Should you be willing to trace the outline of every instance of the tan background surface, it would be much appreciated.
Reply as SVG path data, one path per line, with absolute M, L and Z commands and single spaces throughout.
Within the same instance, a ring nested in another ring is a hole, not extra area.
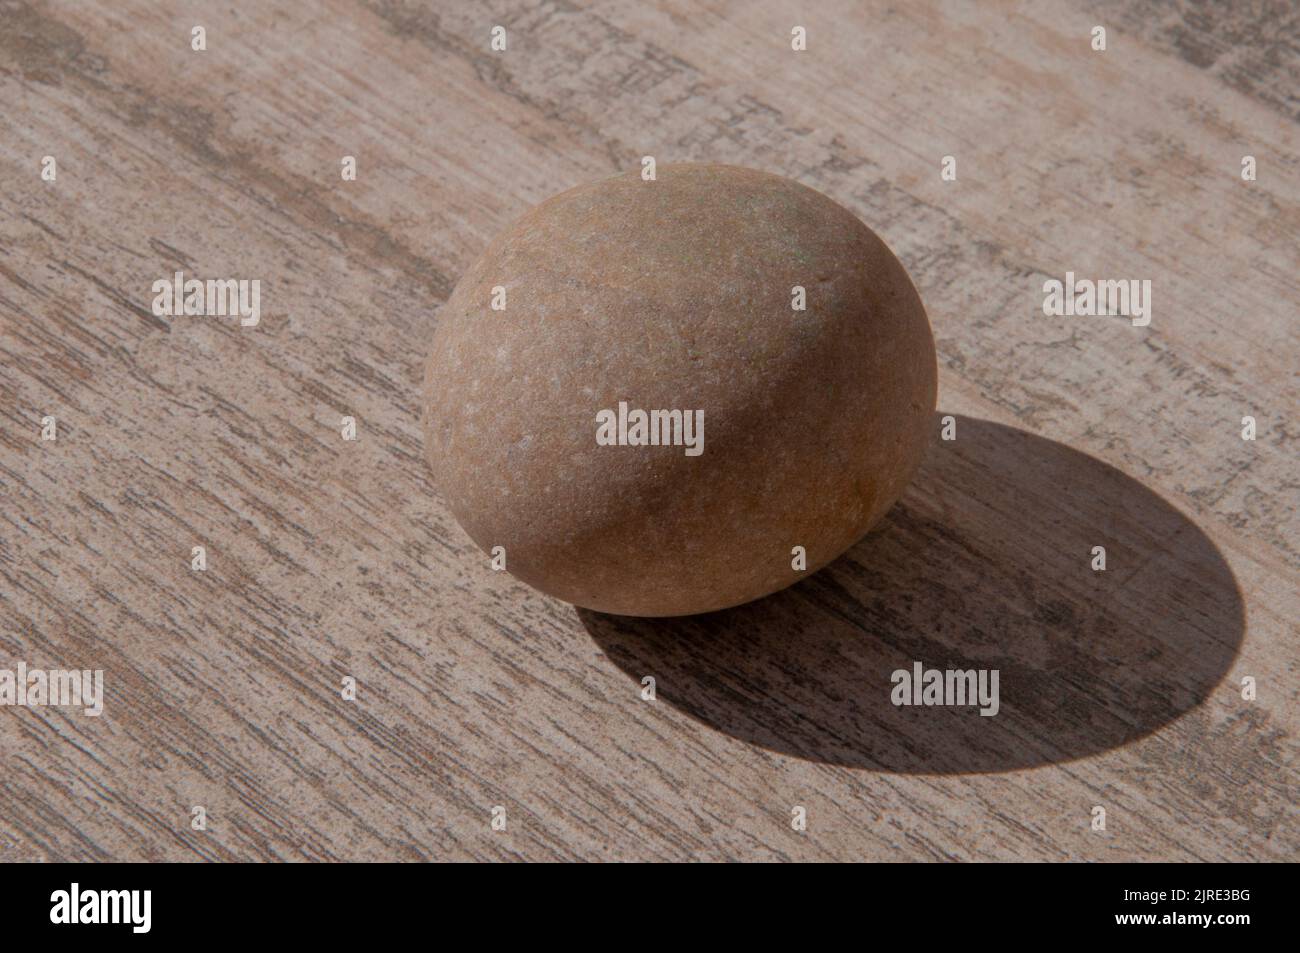
M 53 708 L 0 708 L 0 859 L 882 858 L 889 859 L 1282 859 L 1296 856 L 1296 276 L 1300 271 L 1297 16 L 1293 5 L 1114 2 L 1007 4 L 576 3 L 32 4 L 3 0 L 0 28 L 0 666 L 104 668 L 107 696 L 101 719 Z M 578 182 L 636 167 L 641 156 L 746 164 L 793 176 L 854 210 L 899 253 L 927 304 L 939 346 L 941 411 L 958 416 L 958 441 L 934 446 L 925 470 L 886 522 L 843 560 L 782 596 L 718 617 L 653 625 L 581 614 L 491 571 L 440 503 L 422 459 L 417 388 L 438 305 L 491 236 L 530 205 Z M 888 706 L 888 671 L 914 661 L 1001 668 L 1003 714 Z M 174 272 L 261 279 L 263 320 L 153 317 L 151 283 Z M 1042 315 L 1042 282 L 1065 274 L 1153 280 L 1153 323 Z M 508 52 L 489 51 L 490 27 L 508 27 Z M 1087 568 L 1095 544 L 1108 544 L 1108 572 Z M 190 546 L 207 546 L 208 572 L 189 570 Z M 340 157 L 358 157 L 358 181 L 340 181 Z M 339 438 L 341 415 L 357 416 L 358 442 Z M 790 51 L 792 25 L 808 28 L 808 52 Z M 1089 49 L 1092 25 L 1108 27 L 1108 51 Z M 958 182 L 940 181 L 942 155 L 957 157 Z M 488 829 L 492 805 L 507 807 L 507 831 Z M 45 414 L 59 418 L 57 442 L 38 437 Z M 1244 154 L 1258 157 L 1258 182 L 1241 181 Z M 658 701 L 639 699 L 644 674 L 658 678 Z M 356 703 L 338 695 L 345 674 L 360 680 Z M 808 831 L 790 829 L 791 806 L 807 807 Z M 1245 414 L 1259 419 L 1257 442 L 1239 438 Z M 39 179 L 45 154 L 58 158 L 57 182 Z M 193 25 L 207 28 L 207 52 L 190 51 Z M 207 808 L 208 830 L 190 829 L 191 806 Z M 1238 682 L 1256 677 L 1259 699 L 1242 701 Z M 1107 831 L 1089 829 L 1093 806 L 1107 809 Z

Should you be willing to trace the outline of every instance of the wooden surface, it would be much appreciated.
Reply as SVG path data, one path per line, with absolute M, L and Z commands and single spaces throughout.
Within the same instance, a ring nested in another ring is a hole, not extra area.
M 0 32 L 0 667 L 103 668 L 103 717 L 54 708 L 0 708 L 0 859 L 1294 859 L 1297 853 L 1297 276 L 1300 272 L 1300 63 L 1294 5 L 1127 1 L 1014 4 L 652 2 L 209 4 L 1 2 Z M 957 416 L 957 441 L 933 445 L 924 472 L 881 526 L 831 568 L 764 602 L 701 619 L 647 622 L 580 613 L 492 571 L 440 502 L 422 457 L 417 386 L 440 302 L 494 234 L 532 204 L 582 181 L 637 167 L 642 156 L 745 164 L 793 176 L 851 208 L 896 249 L 926 302 L 939 346 L 941 412 Z M 914 662 L 1000 669 L 1002 713 L 891 707 L 889 672 Z M 262 281 L 262 321 L 152 315 L 152 283 L 174 273 Z M 1042 282 L 1070 270 L 1085 278 L 1150 278 L 1154 319 L 1043 316 Z M 492 25 L 507 26 L 507 52 L 489 50 Z M 1108 547 L 1107 572 L 1089 569 L 1094 544 Z M 808 51 L 790 50 L 791 26 L 807 27 Z M 207 547 L 207 572 L 190 570 L 192 546 Z M 1242 155 L 1257 157 L 1258 181 L 1241 180 Z M 342 155 L 358 157 L 357 181 L 340 178 Z M 957 181 L 940 180 L 941 156 L 957 158 Z M 1108 27 L 1106 52 L 1089 48 L 1095 24 Z M 358 440 L 340 438 L 341 416 L 356 416 Z M 57 180 L 41 181 L 42 156 L 57 157 Z M 58 418 L 58 440 L 40 440 L 44 416 Z M 190 50 L 193 25 L 206 27 L 207 51 Z M 1258 418 L 1258 440 L 1240 438 L 1244 415 Z M 808 830 L 791 829 L 792 807 L 807 807 Z M 657 678 L 657 700 L 641 700 L 642 676 Z M 344 676 L 358 679 L 356 702 L 340 697 Z M 488 826 L 495 805 L 506 807 L 505 831 Z M 206 808 L 207 830 L 191 829 L 193 806 Z

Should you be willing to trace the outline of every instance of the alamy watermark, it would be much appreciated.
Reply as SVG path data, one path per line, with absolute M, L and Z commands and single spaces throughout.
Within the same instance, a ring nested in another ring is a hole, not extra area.
M 19 661 L 16 669 L 0 669 L 0 706 L 35 706 L 80 707 L 87 716 L 98 717 L 103 711 L 103 670 L 29 669 L 25 662 Z
M 185 279 L 182 271 L 176 271 L 172 279 L 159 279 L 151 286 L 155 295 L 151 310 L 156 317 L 183 315 L 213 316 L 240 315 L 242 327 L 256 327 L 260 321 L 260 279 Z
M 685 446 L 685 456 L 698 456 L 704 452 L 704 410 L 629 410 L 626 402 L 619 401 L 617 413 L 611 409 L 602 409 L 596 415 L 596 443 L 601 446 Z
M 1050 316 L 1077 316 L 1121 315 L 1130 317 L 1133 327 L 1145 327 L 1151 323 L 1151 281 L 1147 279 L 1100 280 L 1076 279 L 1074 272 L 1068 271 L 1064 280 L 1050 279 L 1043 283 L 1044 300 L 1042 308 L 1044 314 Z
M 999 710 L 999 670 L 976 669 L 962 670 L 925 669 L 920 661 L 915 661 L 911 671 L 904 669 L 895 670 L 890 677 L 894 687 L 891 693 L 891 702 L 896 706 L 969 706 L 980 705 L 980 716 L 995 716 Z
M 151 890 L 82 890 L 79 883 L 73 882 L 68 890 L 56 890 L 51 895 L 50 922 L 58 925 L 97 924 L 125 924 L 132 926 L 132 932 L 139 934 L 148 933 L 151 928 Z

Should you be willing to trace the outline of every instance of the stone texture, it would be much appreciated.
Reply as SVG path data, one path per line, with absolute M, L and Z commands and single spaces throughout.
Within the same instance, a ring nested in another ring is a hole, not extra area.
M 920 299 L 900 263 L 876 235 L 828 197 L 782 177 L 728 165 L 691 164 L 660 167 L 656 181 L 632 173 L 572 189 L 537 206 L 496 239 L 465 275 L 441 312 L 426 375 L 426 447 L 441 490 L 463 528 L 485 551 L 504 546 L 508 571 L 544 592 L 584 607 L 625 615 L 679 615 L 725 608 L 777 591 L 835 558 L 867 531 L 898 498 L 920 461 L 935 404 L 936 368 L 932 335 Z M 597 445 L 597 412 L 633 409 L 704 411 L 703 453 L 691 457 L 682 446 Z M 807 570 L 791 568 L 794 546 L 807 550 Z M 792 308 L 792 287 L 806 288 L 806 311 Z M 505 309 L 491 308 L 495 287 L 505 287 Z

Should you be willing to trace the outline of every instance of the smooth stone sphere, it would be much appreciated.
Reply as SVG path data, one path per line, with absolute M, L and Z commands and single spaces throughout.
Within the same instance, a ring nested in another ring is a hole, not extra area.
M 640 616 L 684 615 L 730 607 L 785 588 L 836 558 L 872 527 L 899 497 L 921 461 L 936 404 L 936 359 L 931 330 L 921 302 L 902 265 L 882 241 L 853 214 L 818 192 L 782 177 L 736 166 L 688 164 L 659 167 L 656 181 L 633 173 L 571 189 L 532 209 L 496 239 L 464 276 L 440 313 L 425 377 L 425 449 L 441 490 L 464 530 L 486 553 L 503 546 L 506 570 L 540 591 L 594 611 Z M 683 423 L 704 414 L 702 435 L 655 417 L 657 444 L 641 445 L 635 411 L 683 410 Z M 806 554 L 806 568 L 798 569 L 797 546 Z

